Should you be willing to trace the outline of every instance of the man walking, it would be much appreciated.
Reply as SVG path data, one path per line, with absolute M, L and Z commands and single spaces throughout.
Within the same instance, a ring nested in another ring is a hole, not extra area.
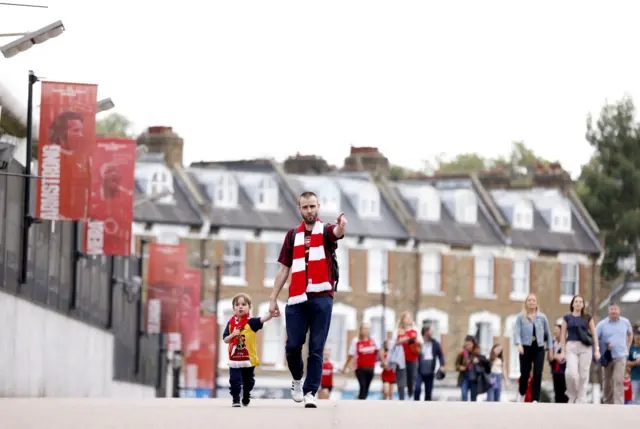
M 433 338 L 433 328 L 430 326 L 424 326 L 421 333 L 424 340 L 419 358 L 418 371 L 414 394 L 414 400 L 420 400 L 421 390 L 422 384 L 424 384 L 425 390 L 425 401 L 431 401 L 436 367 L 436 361 L 438 361 L 441 369 L 444 368 L 445 362 L 440 344 L 437 340 Z
M 298 208 L 302 218 L 301 224 L 287 233 L 278 260 L 280 267 L 275 279 L 273 292 L 270 297 L 270 311 L 274 317 L 280 314 L 277 298 L 291 272 L 288 301 L 285 310 L 285 316 L 287 336 L 285 349 L 289 369 L 293 378 L 291 391 L 294 402 L 304 402 L 306 408 L 316 408 L 315 396 L 319 388 L 322 375 L 323 352 L 331 321 L 334 287 L 338 276 L 335 255 L 336 242 L 344 236 L 347 220 L 342 213 L 338 218 L 335 225 L 323 223 L 318 217 L 319 205 L 317 196 L 311 192 L 304 192 L 299 197 Z M 309 350 L 307 364 L 307 375 L 303 384 L 304 365 L 302 355 L 302 348 L 306 339 L 309 331 Z
M 610 303 L 608 310 L 608 317 L 599 322 L 596 328 L 598 339 L 606 348 L 605 354 L 610 354 L 610 360 L 604 368 L 604 395 L 603 399 L 605 404 L 624 404 L 624 377 L 626 364 L 628 353 L 631 343 L 633 333 L 631 325 L 628 319 L 620 316 L 620 311 L 619 306 L 615 303 Z

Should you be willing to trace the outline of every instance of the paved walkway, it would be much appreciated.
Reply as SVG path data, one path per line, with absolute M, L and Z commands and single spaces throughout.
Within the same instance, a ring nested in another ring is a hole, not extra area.
M 640 406 L 574 405 L 494 403 L 367 401 L 319 401 L 318 409 L 306 409 L 290 400 L 254 400 L 248 408 L 232 408 L 228 399 L 152 399 L 148 400 L 98 399 L 0 399 L 0 428 L 5 429 L 121 429 L 129 428 L 152 429 L 213 429 L 218 428 L 289 429 L 364 429 L 422 428 L 433 429 L 512 429 L 522 427 L 576 429 L 632 427 L 640 414 Z

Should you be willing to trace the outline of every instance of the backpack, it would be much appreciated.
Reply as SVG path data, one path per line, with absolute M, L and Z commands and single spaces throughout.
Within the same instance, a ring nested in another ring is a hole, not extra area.
M 333 261 L 332 268 L 332 272 L 334 280 L 334 291 L 337 291 L 337 288 L 339 280 L 339 270 L 338 261 L 336 255 L 336 250 L 338 247 L 338 243 L 331 240 L 328 236 L 327 228 L 324 228 L 324 242 L 326 247 L 328 242 L 328 248 L 330 252 L 330 255 Z M 290 245 L 293 250 L 295 241 L 296 231 L 297 227 L 290 230 Z

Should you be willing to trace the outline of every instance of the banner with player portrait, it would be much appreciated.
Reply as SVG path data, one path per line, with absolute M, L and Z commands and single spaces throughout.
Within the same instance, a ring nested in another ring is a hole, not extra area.
M 217 370 L 215 365 L 218 341 L 218 328 L 216 316 L 200 316 L 199 339 L 199 348 L 188 353 L 186 357 L 186 375 L 185 379 L 187 388 L 212 389 Z
M 186 258 L 186 246 L 182 245 L 159 244 L 154 242 L 149 244 L 149 255 L 147 283 L 147 303 L 152 300 L 160 300 L 161 315 L 160 319 L 161 331 L 165 333 L 180 333 L 180 305 L 183 299 L 183 295 Z
M 85 223 L 85 253 L 92 255 L 130 256 L 131 252 L 134 193 L 135 181 L 134 177 L 136 156 L 136 140 L 112 138 L 97 138 L 94 150 L 91 157 L 90 186 L 90 195 L 87 221 Z
M 184 274 L 183 293 L 182 301 L 180 305 L 180 326 L 182 337 L 182 344 L 183 350 L 188 351 L 199 349 L 199 344 L 201 293 L 201 284 L 202 274 L 200 270 L 194 269 L 187 269 Z
M 90 159 L 95 143 L 95 136 L 97 105 L 97 85 L 43 81 L 41 87 L 40 126 L 38 148 L 38 176 L 36 190 L 36 218 L 50 220 L 84 220 L 87 216 L 90 182 Z

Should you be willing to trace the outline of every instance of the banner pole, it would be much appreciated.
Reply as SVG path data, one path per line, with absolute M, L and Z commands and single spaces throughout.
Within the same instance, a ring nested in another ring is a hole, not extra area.
M 33 71 L 30 69 L 28 80 L 27 120 L 26 141 L 25 178 L 24 182 L 23 219 L 23 229 L 21 253 L 21 269 L 19 282 L 19 286 L 27 283 L 28 265 L 28 251 L 29 231 L 34 219 L 31 215 L 30 210 L 31 186 L 30 178 L 31 174 L 31 167 L 33 155 L 33 138 L 32 134 L 33 122 L 33 86 L 38 80 Z

